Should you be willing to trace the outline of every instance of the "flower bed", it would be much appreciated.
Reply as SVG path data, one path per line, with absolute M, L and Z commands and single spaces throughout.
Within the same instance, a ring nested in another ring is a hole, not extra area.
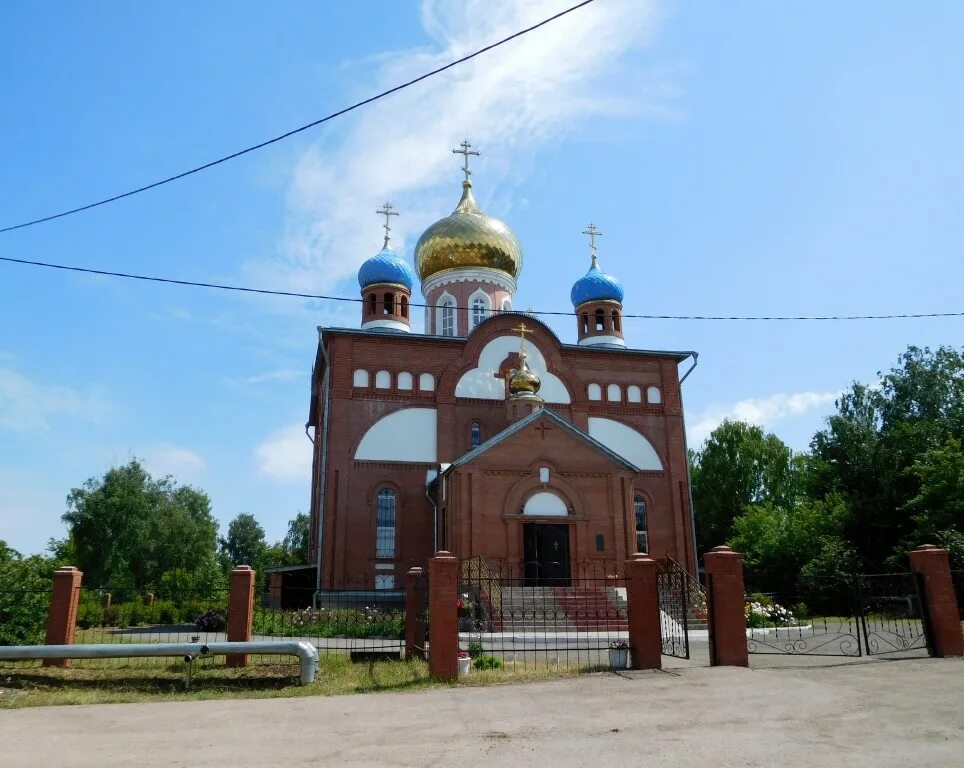
M 271 610 L 267 611 L 255 611 L 252 634 L 288 637 L 298 637 L 302 636 L 319 637 L 387 638 L 404 639 L 405 617 L 403 612 L 365 607 L 357 609 L 306 609 L 290 611 Z

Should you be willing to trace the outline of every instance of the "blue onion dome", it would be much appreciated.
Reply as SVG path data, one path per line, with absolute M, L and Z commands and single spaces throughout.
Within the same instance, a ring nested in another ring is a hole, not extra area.
M 370 285 L 382 283 L 404 285 L 410 292 L 416 280 L 413 268 L 404 259 L 399 256 L 386 244 L 380 252 L 363 263 L 358 273 L 359 286 L 363 289 Z
M 571 299 L 573 306 L 577 307 L 587 302 L 607 300 L 622 303 L 624 295 L 624 290 L 620 281 L 616 278 L 603 272 L 599 267 L 597 259 L 593 256 L 592 265 L 587 273 L 575 282 L 571 290 Z

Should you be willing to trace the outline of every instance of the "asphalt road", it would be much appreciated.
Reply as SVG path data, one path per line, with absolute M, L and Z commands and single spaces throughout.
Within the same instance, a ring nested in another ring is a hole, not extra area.
M 537 767 L 657 765 L 661 767 L 843 765 L 849 768 L 899 766 L 947 768 L 964 765 L 964 661 L 935 659 L 848 662 L 840 659 L 811 660 L 805 665 L 747 669 L 686 666 L 671 671 L 589 675 L 548 683 L 343 697 L 104 705 L 0 711 L 0 764 L 6 768 L 170 766 L 295 767 L 304 766 L 458 766 Z

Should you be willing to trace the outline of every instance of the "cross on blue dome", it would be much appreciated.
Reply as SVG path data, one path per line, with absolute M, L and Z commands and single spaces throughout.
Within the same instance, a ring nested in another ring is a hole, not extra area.
M 591 301 L 600 301 L 607 300 L 621 303 L 625 294 L 621 282 L 616 278 L 603 272 L 599 267 L 597 255 L 596 237 L 602 236 L 594 224 L 590 223 L 587 230 L 582 233 L 590 236 L 591 266 L 588 272 L 583 277 L 576 281 L 571 290 L 571 300 L 574 308 Z
M 359 285 L 363 289 L 371 285 L 380 283 L 399 284 L 404 286 L 411 292 L 416 279 L 413 268 L 390 248 L 386 246 L 377 254 L 364 262 L 358 272 Z

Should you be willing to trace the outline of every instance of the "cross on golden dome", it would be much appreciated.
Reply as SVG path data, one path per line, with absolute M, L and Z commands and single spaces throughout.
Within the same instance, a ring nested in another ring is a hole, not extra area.
M 385 223 L 382 225 L 385 230 L 385 236 L 384 247 L 388 247 L 390 236 L 391 227 L 390 226 L 390 216 L 399 216 L 399 213 L 393 209 L 392 203 L 386 201 L 381 208 L 375 212 L 377 214 L 385 216 Z
M 464 162 L 462 168 L 466 182 L 470 181 L 471 170 L 469 168 L 469 155 L 481 156 L 479 152 L 470 150 L 472 145 L 467 138 L 460 143 L 461 149 L 453 149 L 452 152 L 456 154 L 463 154 L 464 158 Z
M 592 267 L 598 267 L 596 237 L 603 236 L 603 233 L 599 232 L 594 223 L 590 223 L 587 229 L 582 233 L 590 236 L 590 243 L 592 263 Z
M 524 346 L 526 333 L 531 333 L 534 332 L 523 323 L 511 330 L 520 333 L 520 357 L 525 358 Z

